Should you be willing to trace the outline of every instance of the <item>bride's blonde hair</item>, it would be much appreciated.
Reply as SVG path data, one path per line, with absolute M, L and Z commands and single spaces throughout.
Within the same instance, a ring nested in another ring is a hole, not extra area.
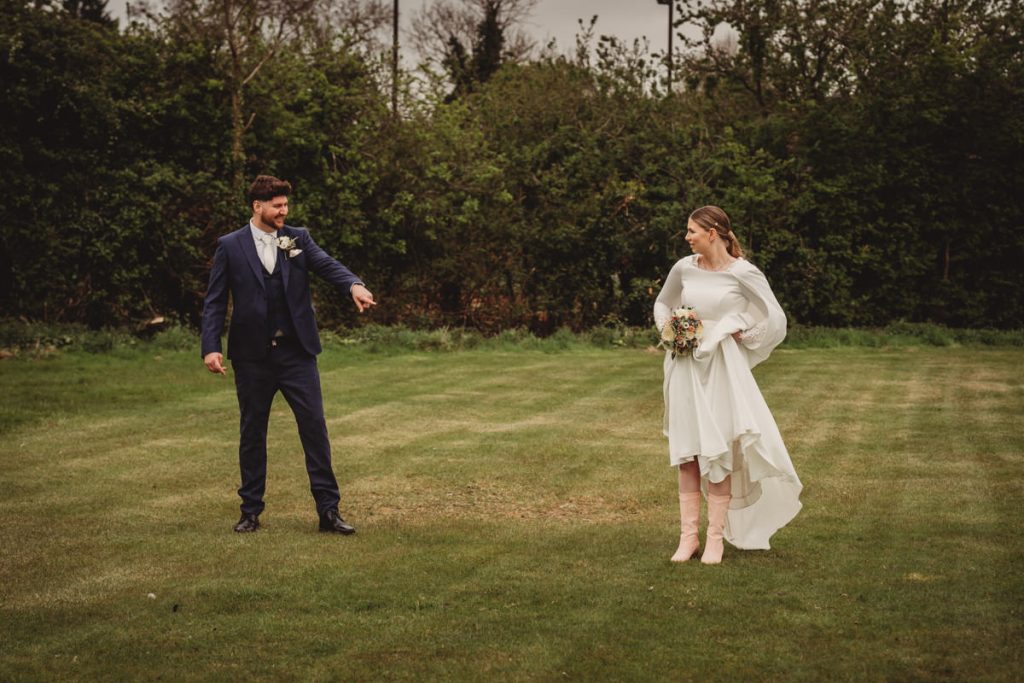
M 744 252 L 738 239 L 732 230 L 729 217 L 721 208 L 711 205 L 698 208 L 690 214 L 689 219 L 699 226 L 707 231 L 714 231 L 727 242 L 727 250 L 730 255 L 736 258 L 743 258 Z

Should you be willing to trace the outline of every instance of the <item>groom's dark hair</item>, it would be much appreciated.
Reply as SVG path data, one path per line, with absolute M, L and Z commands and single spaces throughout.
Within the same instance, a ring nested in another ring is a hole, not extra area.
M 255 201 L 268 201 L 274 197 L 281 196 L 288 196 L 292 190 L 292 185 L 288 182 L 269 175 L 259 175 L 250 186 L 247 195 L 250 206 Z

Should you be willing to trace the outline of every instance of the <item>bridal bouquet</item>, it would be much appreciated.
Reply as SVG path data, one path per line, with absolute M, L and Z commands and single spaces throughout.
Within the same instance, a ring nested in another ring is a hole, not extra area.
M 673 360 L 678 356 L 689 356 L 697 347 L 703 335 L 703 324 L 692 307 L 682 307 L 672 311 L 671 317 L 663 327 L 661 335 L 660 346 L 672 351 Z

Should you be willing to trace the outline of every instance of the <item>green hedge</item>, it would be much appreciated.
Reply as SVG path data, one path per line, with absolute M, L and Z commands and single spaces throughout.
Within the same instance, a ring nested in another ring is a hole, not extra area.
M 489 336 L 518 327 L 548 337 L 564 327 L 580 333 L 614 323 L 636 328 L 649 324 L 650 302 L 673 262 L 689 252 L 682 238 L 689 211 L 705 203 L 721 204 L 793 321 L 808 326 L 882 328 L 901 320 L 1014 331 L 1024 326 L 1024 124 L 1024 55 L 1019 47 L 1024 15 L 1016 4 L 948 0 L 752 3 L 711 0 L 690 11 L 686 21 L 711 30 L 724 20 L 739 33 L 736 52 L 726 55 L 699 41 L 680 50 L 675 92 L 665 95 L 662 67 L 654 56 L 584 32 L 577 53 L 506 65 L 456 98 L 444 87 L 403 96 L 401 117 L 388 112 L 387 64 L 341 27 L 297 33 L 244 84 L 232 69 L 212 4 L 199 0 L 122 31 L 71 16 L 56 3 L 9 3 L 0 32 L 0 76 L 5 102 L 0 124 L 0 184 L 9 189 L 0 246 L 0 311 L 13 318 L 128 328 L 157 314 L 196 327 L 216 238 L 248 220 L 242 189 L 256 173 L 273 173 L 295 184 L 290 223 L 308 226 L 317 241 L 363 277 L 382 301 L 373 318 L 382 324 L 439 329 L 434 345 L 471 343 L 447 330 L 470 328 Z M 339 329 L 360 324 L 347 298 L 321 286 L 315 293 L 320 320 Z M 246 65 L 255 66 L 268 47 L 248 35 Z M 815 69 L 796 69 L 811 51 L 820 57 Z

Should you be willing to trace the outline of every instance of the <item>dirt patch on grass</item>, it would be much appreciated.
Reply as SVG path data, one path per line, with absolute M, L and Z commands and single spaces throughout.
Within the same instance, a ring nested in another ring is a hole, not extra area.
M 591 495 L 576 495 L 561 497 L 503 482 L 474 481 L 456 486 L 446 486 L 441 482 L 383 477 L 375 477 L 353 482 L 348 486 L 346 495 L 354 515 L 368 519 L 415 523 L 415 519 L 422 519 L 424 523 L 435 524 L 441 519 L 463 520 L 472 519 L 491 521 L 498 519 L 521 520 L 546 520 L 584 523 L 619 522 L 636 519 L 660 512 L 641 505 L 638 500 Z

